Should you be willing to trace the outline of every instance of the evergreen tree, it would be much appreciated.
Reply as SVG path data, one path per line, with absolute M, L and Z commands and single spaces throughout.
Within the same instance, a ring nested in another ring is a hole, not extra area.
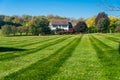
M 104 12 L 102 12 L 98 14 L 95 20 L 95 24 L 97 28 L 97 32 L 104 32 L 104 33 L 108 32 L 108 28 L 109 28 L 110 21 L 106 13 Z

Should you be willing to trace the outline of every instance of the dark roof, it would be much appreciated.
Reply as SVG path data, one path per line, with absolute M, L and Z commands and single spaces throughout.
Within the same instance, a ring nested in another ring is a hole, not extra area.
M 68 20 L 66 19 L 62 20 L 58 19 L 53 19 L 52 21 L 51 19 L 51 24 L 56 24 L 63 25 L 67 25 L 68 24 Z

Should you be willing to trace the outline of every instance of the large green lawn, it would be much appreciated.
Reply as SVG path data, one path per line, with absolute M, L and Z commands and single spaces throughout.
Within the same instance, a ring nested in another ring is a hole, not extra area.
M 0 37 L 2 34 L 2 32 L 0 28 Z
M 0 80 L 120 80 L 120 55 L 118 52 L 118 43 L 120 39 L 120 33 L 115 33 L 117 34 L 94 34 L 74 35 L 53 36 L 31 36 L 25 37 L 27 36 L 19 37 L 21 36 L 15 37 L 6 37 L 0 36 Z

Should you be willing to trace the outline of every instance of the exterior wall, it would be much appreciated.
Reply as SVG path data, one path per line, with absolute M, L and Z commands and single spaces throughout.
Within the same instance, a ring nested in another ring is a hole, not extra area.
M 51 30 L 56 30 L 56 28 L 63 29 L 68 31 L 69 29 L 69 25 L 65 25 L 67 26 L 65 27 L 64 28 L 65 24 L 64 26 L 62 25 L 56 25 L 56 27 L 55 27 L 50 23 L 49 27 L 50 27 Z

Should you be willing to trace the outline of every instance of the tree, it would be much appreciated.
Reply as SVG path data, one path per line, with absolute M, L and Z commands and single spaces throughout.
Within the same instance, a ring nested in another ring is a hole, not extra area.
M 114 4 L 116 4 L 116 2 L 119 2 L 119 0 L 115 0 L 115 2 L 112 1 L 112 0 L 99 0 L 101 8 L 102 8 L 107 11 L 120 11 L 120 6 Z M 113 2 L 111 4 L 111 1 Z
M 50 28 L 48 27 L 49 25 L 49 21 L 48 20 L 44 18 L 40 18 L 39 25 L 41 29 L 41 33 L 50 34 Z
M 95 33 L 96 31 L 95 27 L 88 27 L 88 33 Z
M 29 27 L 25 26 L 24 25 L 23 30 L 26 34 L 27 36 L 29 32 Z
M 86 23 L 88 27 L 88 32 L 91 33 L 95 33 L 96 32 L 95 23 L 96 16 L 92 16 L 94 17 L 91 17 L 85 20 Z
M 83 21 L 79 21 L 81 22 L 78 22 L 74 28 L 77 33 L 86 33 L 88 29 L 86 23 Z
M 118 20 L 118 18 L 114 16 L 109 16 L 110 21 L 109 30 L 110 34 L 111 32 L 115 32 L 116 24 L 115 24 Z
M 94 27 L 95 26 L 95 22 L 96 16 L 94 16 L 92 17 L 85 20 L 85 21 L 88 27 Z
M 6 25 L 2 26 L 2 33 L 5 35 L 10 35 L 11 31 L 12 33 L 11 25 Z
M 15 37 L 15 35 L 17 31 L 16 27 L 15 26 L 11 26 L 11 32 Z
M 43 17 L 48 19 L 49 21 L 53 19 L 66 19 L 66 17 L 62 17 L 57 15 L 50 15 L 52 14 L 48 15 L 45 17 L 44 15 Z
M 50 28 L 47 26 L 45 26 L 41 28 L 41 33 L 44 34 L 50 34 L 51 32 Z
M 108 31 L 108 24 L 106 23 L 108 23 L 106 19 L 107 18 L 102 18 L 98 21 L 97 25 L 98 29 L 98 32 L 107 33 Z
M 12 22 L 14 19 L 14 17 L 6 16 L 4 18 L 5 23 L 6 22 Z
M 117 32 L 120 32 L 120 27 L 118 27 L 114 30 Z
M 22 37 L 22 35 L 23 31 L 24 33 L 23 26 L 19 26 L 21 27 L 17 27 L 17 32 L 19 32 Z
M 84 18 L 81 17 L 77 19 L 76 22 L 78 23 L 84 21 Z
M 29 22 L 32 18 L 32 16 L 28 15 L 24 15 L 21 17 L 22 25 L 25 26 L 29 26 Z
M 50 32 L 50 28 L 48 27 L 49 23 L 49 21 L 47 19 L 39 17 L 34 17 L 30 22 L 30 27 L 31 25 L 30 30 L 31 31 L 33 35 L 39 35 L 40 33 L 44 34 L 42 33 L 46 34 L 49 34 Z
M 105 12 L 100 12 L 97 16 L 95 20 L 95 24 L 97 28 L 97 32 L 109 32 L 107 31 L 110 23 L 110 21 L 107 15 Z M 105 21 L 103 22 L 103 21 Z M 103 23 L 103 24 L 102 24 Z
M 0 30 L 2 25 L 3 26 L 5 24 L 4 19 L 5 15 L 0 15 Z
M 115 22 L 115 26 L 116 26 L 115 30 L 116 32 L 120 32 L 120 20 L 119 20 Z

